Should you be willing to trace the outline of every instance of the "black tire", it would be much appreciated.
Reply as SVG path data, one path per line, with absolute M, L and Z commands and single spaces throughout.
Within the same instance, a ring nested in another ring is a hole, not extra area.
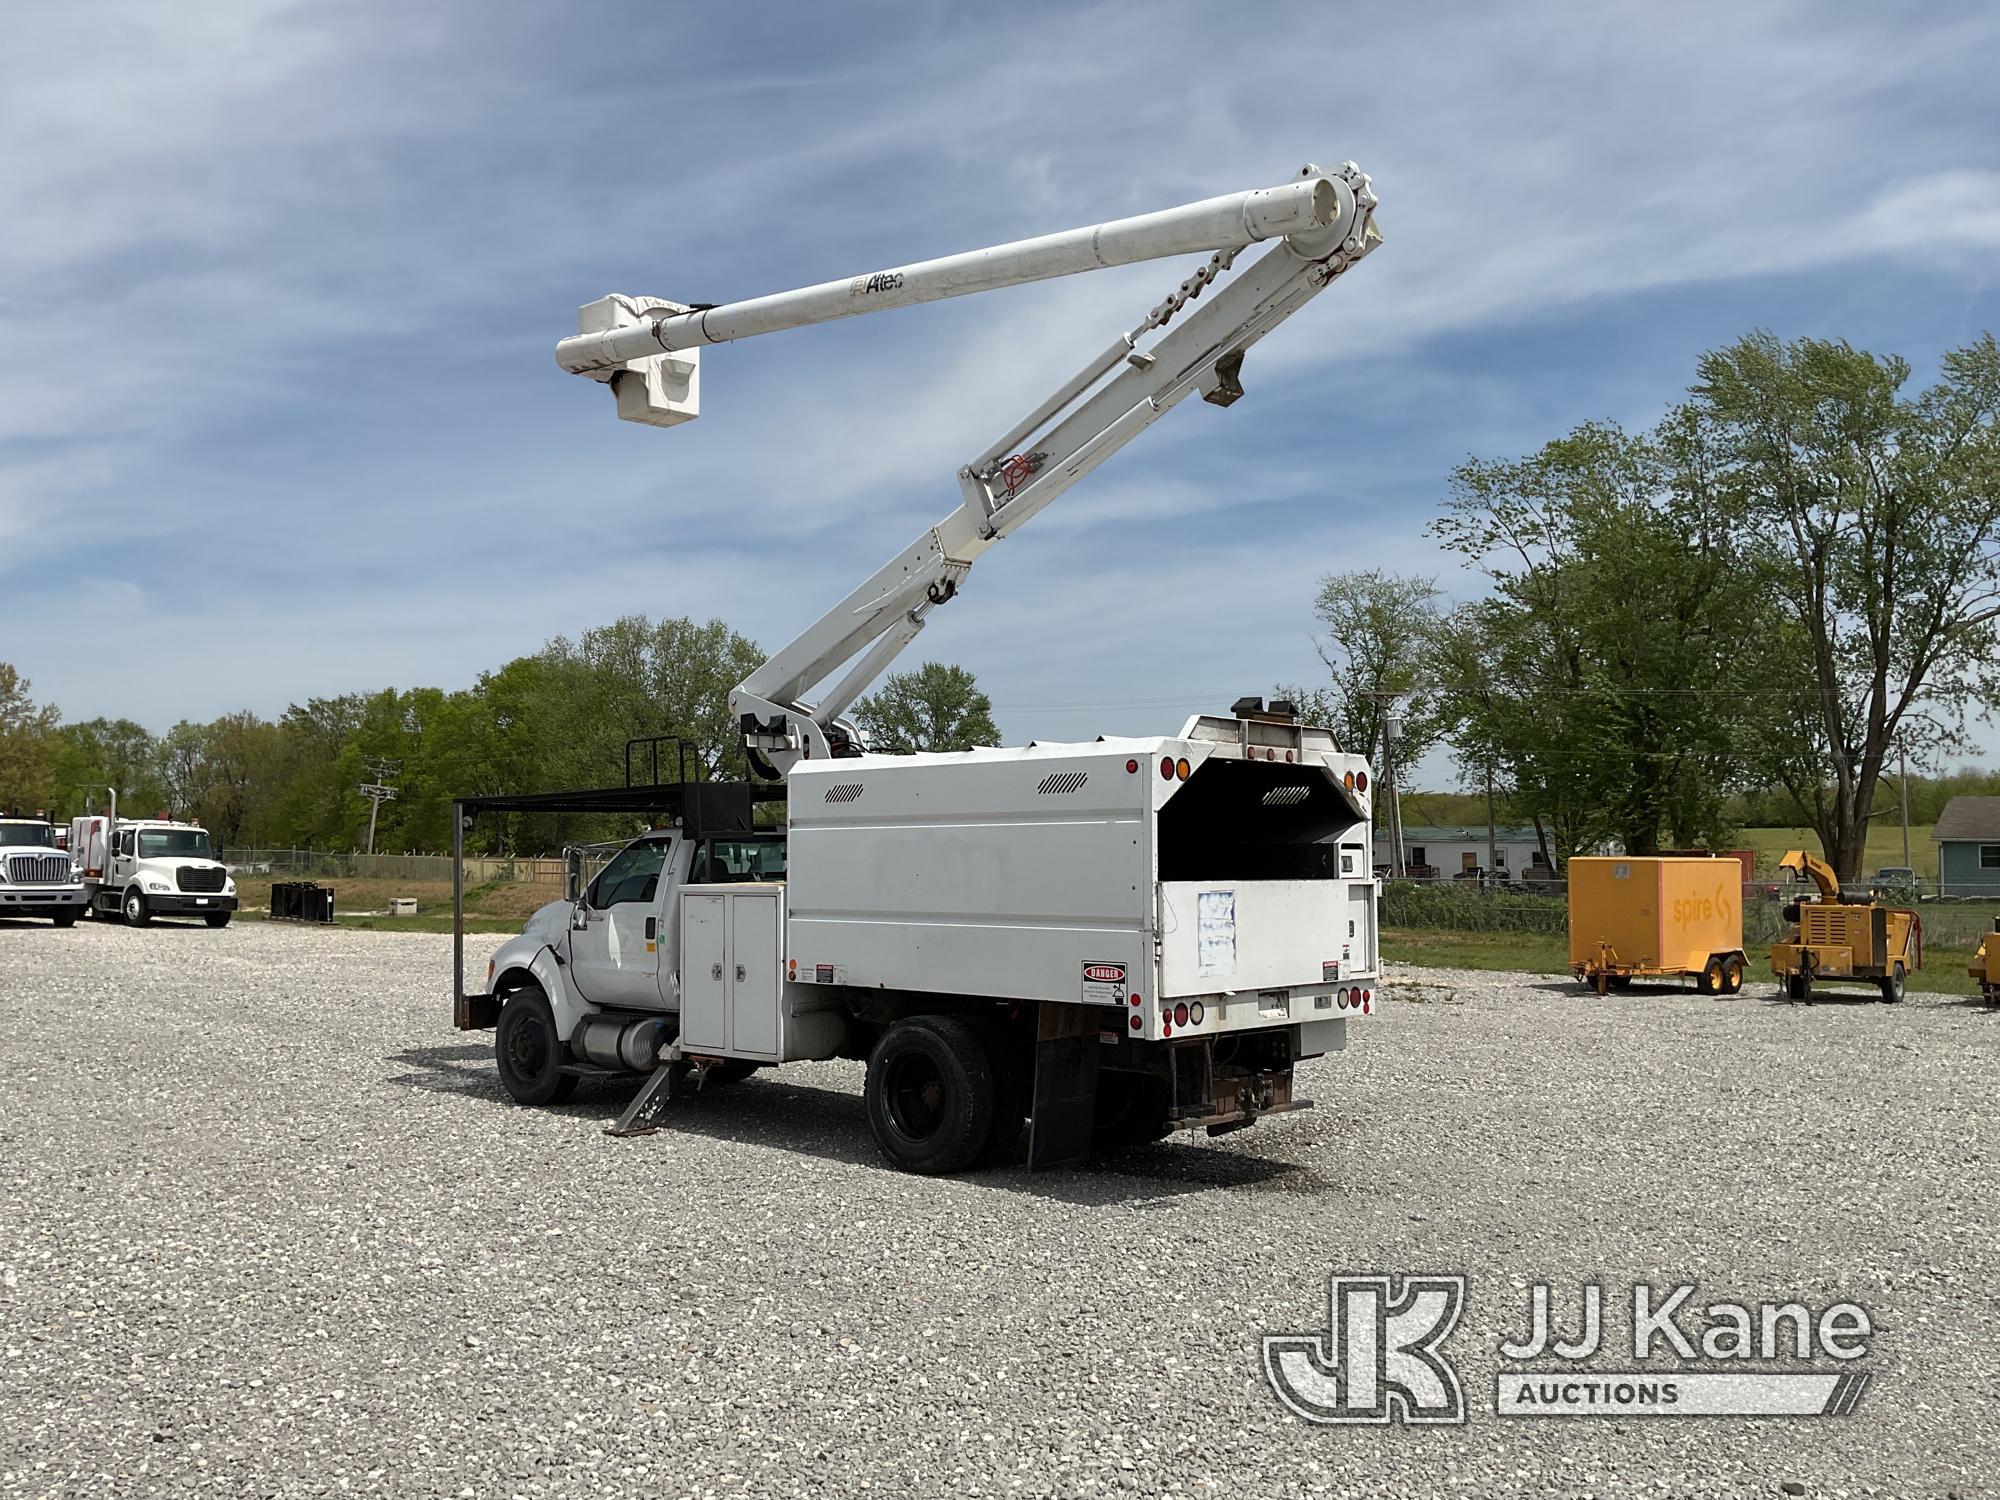
M 891 1162 L 907 1171 L 930 1175 L 956 1172 L 970 1165 L 988 1143 L 995 1117 L 995 1089 L 992 1062 L 977 1032 L 965 1022 L 951 1016 L 929 1015 L 909 1018 L 891 1025 L 872 1050 L 866 1067 L 865 1098 L 870 1124 L 880 1149 Z
M 1095 1150 L 1112 1151 L 1129 1149 L 1159 1141 L 1171 1132 L 1167 1120 L 1168 1096 L 1165 1080 L 1139 1074 L 1108 1071 L 1100 1074 L 1092 1141 Z
M 518 1103 L 535 1107 L 564 1102 L 575 1090 L 577 1077 L 561 1071 L 567 1051 L 557 1036 L 552 1009 L 540 985 L 528 985 L 506 998 L 496 1028 L 495 1049 L 499 1075 L 504 1088 Z
M 121 902 L 121 914 L 126 925 L 134 927 L 144 927 L 150 925 L 153 919 L 143 893 L 135 888 L 126 892 Z
M 1633 984 L 1633 976 L 1613 973 L 1608 980 L 1609 986 L 1612 991 L 1622 993 L 1630 991 Z
M 212 929 L 218 929 L 226 927 L 230 924 L 232 913 L 226 912 L 205 913 L 204 918 L 206 925 Z
M 1731 955 L 1724 960 L 1723 975 L 1723 994 L 1734 995 L 1741 993 L 1745 978 L 1745 961 L 1741 955 Z
M 1712 956 L 1697 976 L 1697 991 L 1704 996 L 1713 996 L 1723 993 L 1723 960 L 1718 956 Z
M 81 908 L 56 913 L 52 919 L 55 928 L 69 928 L 75 926 L 81 914 Z
M 1881 996 L 1884 1003 L 1897 1004 L 1902 1002 L 1906 995 L 1907 977 L 1905 967 L 1900 961 L 1892 966 L 1891 974 L 1880 981 Z

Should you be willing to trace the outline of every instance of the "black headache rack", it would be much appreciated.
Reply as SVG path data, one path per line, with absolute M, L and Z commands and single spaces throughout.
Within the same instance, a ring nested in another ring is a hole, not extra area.
M 648 819 L 655 827 L 678 823 L 685 838 L 696 839 L 755 833 L 757 805 L 786 800 L 785 785 L 746 781 L 712 781 L 686 775 L 691 766 L 699 774 L 700 760 L 691 760 L 684 744 L 667 736 L 629 741 L 625 753 L 627 784 L 618 787 L 525 793 L 478 795 L 455 798 L 452 838 L 454 1024 L 458 1030 L 491 1028 L 497 1024 L 500 998 L 488 993 L 468 993 L 464 982 L 463 836 L 478 816 L 499 813 L 535 813 L 624 814 Z M 644 764 L 657 779 L 661 744 L 674 744 L 680 780 L 632 785 L 635 746 L 646 746 Z

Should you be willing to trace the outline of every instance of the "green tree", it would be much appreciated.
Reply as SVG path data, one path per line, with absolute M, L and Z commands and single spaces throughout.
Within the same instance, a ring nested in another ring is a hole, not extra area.
M 1343 748 L 1374 760 L 1380 753 L 1383 723 L 1393 704 L 1399 704 L 1404 723 L 1397 750 L 1398 763 L 1410 766 L 1435 744 L 1446 727 L 1441 700 L 1429 675 L 1435 636 L 1441 622 L 1441 595 L 1434 580 L 1373 570 L 1328 574 L 1321 579 L 1313 610 L 1322 630 L 1314 644 L 1332 679 L 1329 688 L 1280 688 L 1279 696 L 1292 698 L 1306 720 L 1332 728 Z
M 127 807 L 151 809 L 164 804 L 166 796 L 158 774 L 159 745 L 149 730 L 132 720 L 99 718 L 61 725 L 57 733 L 56 764 L 56 805 L 73 815 L 104 806 L 106 789 L 115 787 Z
M 1843 879 L 1859 878 L 1881 777 L 1896 747 L 1923 758 L 1963 744 L 1966 709 L 1990 707 L 2000 608 L 2000 350 L 1991 334 L 1944 356 L 1940 380 L 1914 396 L 1905 392 L 1911 368 L 1898 357 L 1878 357 L 1839 341 L 1801 339 L 1787 344 L 1762 331 L 1705 356 L 1680 423 L 1703 456 L 1698 494 L 1720 495 L 1740 516 L 1739 543 L 1756 568 L 1758 597 L 1775 604 L 1792 650 L 1772 661 L 1763 765 L 1807 809 L 1828 861 Z
M 0 808 L 30 811 L 50 807 L 55 789 L 56 732 L 60 714 L 53 706 L 36 706 L 30 695 L 31 684 L 10 664 L 0 661 Z
M 855 704 L 855 719 L 867 736 L 871 750 L 892 753 L 963 750 L 999 742 L 989 697 L 977 688 L 973 674 L 959 666 L 927 662 L 915 670 L 891 674 L 878 691 Z
M 1711 494 L 1692 504 L 1685 472 L 1693 457 L 1671 431 L 1634 436 L 1611 424 L 1587 424 L 1521 461 L 1469 460 L 1454 473 L 1449 501 L 1433 533 L 1493 579 L 1492 596 L 1457 612 L 1440 636 L 1437 666 L 1462 765 L 1473 774 L 1490 771 L 1540 828 L 1558 860 L 1611 837 L 1636 854 L 1659 850 L 1663 833 L 1681 847 L 1712 840 L 1722 831 L 1724 801 L 1740 764 L 1746 702 L 1736 665 L 1754 646 L 1730 512 Z

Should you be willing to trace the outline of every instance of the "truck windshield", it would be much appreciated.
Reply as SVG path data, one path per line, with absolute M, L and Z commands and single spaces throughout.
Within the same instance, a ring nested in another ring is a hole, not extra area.
M 55 848 L 53 829 L 50 825 L 26 822 L 0 822 L 0 847 L 36 847 Z
M 170 829 L 142 830 L 138 834 L 138 854 L 141 859 L 188 857 L 207 859 L 212 858 L 211 842 L 206 831 L 198 829 Z

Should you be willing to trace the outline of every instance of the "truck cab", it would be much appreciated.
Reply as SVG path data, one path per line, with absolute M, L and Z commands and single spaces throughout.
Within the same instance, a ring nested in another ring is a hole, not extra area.
M 80 862 L 91 913 L 103 917 L 120 917 L 130 926 L 147 926 L 157 917 L 199 916 L 212 928 L 227 926 L 240 901 L 228 869 L 217 859 L 211 835 L 199 825 L 170 819 L 125 819 L 114 815 L 78 817 L 71 825 L 71 847 Z
M 0 918 L 48 918 L 58 927 L 72 927 L 85 910 L 86 898 L 83 882 L 68 853 L 58 847 L 54 828 L 44 820 L 0 816 Z

